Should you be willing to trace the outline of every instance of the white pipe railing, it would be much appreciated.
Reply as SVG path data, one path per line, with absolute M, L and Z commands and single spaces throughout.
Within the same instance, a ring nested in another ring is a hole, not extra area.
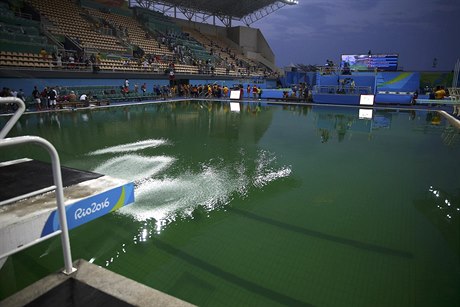
M 339 86 L 331 85 L 329 86 L 314 86 L 312 90 L 313 94 L 335 94 L 340 95 L 347 94 L 351 95 L 366 94 L 372 94 L 372 88 L 369 86 L 357 86 L 353 87 L 349 85 L 343 86 Z
M 47 236 L 25 244 L 26 247 L 28 247 L 38 243 L 54 235 L 61 234 L 61 240 L 65 266 L 64 273 L 68 275 L 76 271 L 72 264 L 71 250 L 70 245 L 64 199 L 64 198 L 60 160 L 56 149 L 49 141 L 37 136 L 22 136 L 10 138 L 4 138 L 15 124 L 20 116 L 25 111 L 25 103 L 20 99 L 12 97 L 10 98 L 0 98 L 0 104 L 14 103 L 18 105 L 18 110 L 14 115 L 7 123 L 0 132 L 0 148 L 24 144 L 33 144 L 41 146 L 48 151 L 51 159 L 53 178 L 54 183 L 60 227 L 61 229 Z M 25 247 L 18 247 L 0 256 L 0 259 L 13 254 L 25 248 Z
M 0 132 L 0 140 L 6 137 L 6 136 L 16 123 L 25 111 L 25 104 L 21 99 L 12 97 L 8 97 L 6 98 L 0 97 L 0 105 L 3 104 L 9 104 L 9 103 L 18 105 L 18 108 L 14 114 L 10 119 L 5 125 Z
M 457 88 L 458 86 L 458 82 L 460 71 L 460 59 L 457 59 L 456 66 L 455 64 L 454 70 L 454 74 L 452 84 L 452 88 Z

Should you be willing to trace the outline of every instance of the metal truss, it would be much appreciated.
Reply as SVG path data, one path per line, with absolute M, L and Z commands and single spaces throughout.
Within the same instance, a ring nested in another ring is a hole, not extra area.
M 299 3 L 294 0 L 265 0 L 237 1 L 233 2 L 231 6 L 219 5 L 219 0 L 203 0 L 199 1 L 185 0 L 157 1 L 155 0 L 129 0 L 130 7 L 134 7 L 138 6 L 144 8 L 157 11 L 175 18 L 184 18 L 188 20 L 203 23 L 211 23 L 215 25 L 218 19 L 225 27 L 232 27 L 232 21 L 238 21 L 243 23 L 248 26 L 276 11 L 287 5 L 293 5 Z
M 259 20 L 289 4 L 282 2 L 276 2 L 274 3 L 269 5 L 259 10 L 249 14 L 243 17 L 242 19 L 243 23 L 249 27 L 249 26 Z

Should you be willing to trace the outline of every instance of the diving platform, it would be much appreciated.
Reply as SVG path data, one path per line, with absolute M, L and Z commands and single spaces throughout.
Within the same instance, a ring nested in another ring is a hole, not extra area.
M 51 164 L 26 158 L 17 160 L 0 163 L 0 184 L 2 188 L 0 192 L 0 266 L 10 251 L 18 251 L 55 235 L 59 234 L 60 227 L 59 216 L 56 203 L 56 196 Z M 65 167 L 61 167 L 64 196 L 64 200 L 68 229 L 74 228 L 134 202 L 134 183 L 100 174 Z

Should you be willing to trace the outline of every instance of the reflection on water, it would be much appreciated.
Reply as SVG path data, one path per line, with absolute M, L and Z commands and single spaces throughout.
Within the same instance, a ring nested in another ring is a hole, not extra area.
M 459 242 L 460 234 L 460 195 L 454 196 L 436 187 L 430 186 L 425 194 L 423 198 L 419 199 L 414 202 L 415 206 L 440 232 L 452 250 L 460 257 L 460 246 Z

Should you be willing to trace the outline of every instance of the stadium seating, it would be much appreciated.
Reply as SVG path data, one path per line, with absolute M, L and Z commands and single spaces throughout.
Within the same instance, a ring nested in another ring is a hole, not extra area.
M 35 8 L 55 26 L 49 29 L 54 34 L 68 35 L 72 38 L 77 39 L 81 42 L 82 47 L 86 48 L 116 52 L 126 52 L 127 48 L 123 46 L 122 42 L 113 36 L 102 34 L 97 32 L 97 25 L 91 24 L 82 17 L 82 9 L 75 2 L 68 0 L 57 1 L 47 0 L 30 0 L 30 4 Z
M 166 74 L 169 63 L 174 63 L 176 74 L 201 74 L 205 73 L 217 75 L 247 76 L 249 71 L 256 76 L 264 74 L 258 64 L 244 57 L 240 51 L 230 48 L 226 42 L 216 37 L 206 36 L 194 29 L 181 29 L 171 18 L 160 13 L 141 9 L 135 17 L 131 10 L 126 9 L 115 12 L 96 6 L 101 5 L 88 0 L 81 1 L 82 6 L 71 0 L 56 1 L 52 0 L 25 0 L 41 17 L 41 22 L 16 16 L 9 8 L 7 3 L 0 3 L 0 14 L 2 18 L 0 25 L 0 66 L 9 67 L 20 67 L 26 69 L 58 69 L 67 68 L 67 65 L 57 66 L 49 55 L 45 57 L 39 55 L 41 48 L 45 48 L 48 54 L 64 53 L 61 44 L 68 38 L 83 49 L 87 55 L 100 53 L 99 69 L 108 72 L 128 72 Z M 133 57 L 133 53 L 139 50 L 150 59 L 156 58 L 155 63 L 146 65 L 143 59 Z M 91 65 L 77 64 L 71 68 L 91 69 Z M 42 28 L 57 45 L 52 45 L 47 37 L 40 32 Z M 177 46 L 182 50 L 181 54 L 173 48 Z
M 19 66 L 27 68 L 40 68 L 49 69 L 51 64 L 51 56 L 49 56 L 45 59 L 37 53 L 17 52 L 4 51 L 0 51 L 0 66 Z
M 126 16 L 118 15 L 104 12 L 91 8 L 86 8 L 89 14 L 96 16 L 105 20 L 119 27 L 126 28 L 128 33 L 128 37 L 132 44 L 136 45 L 143 49 L 146 53 L 159 54 L 173 54 L 164 46 L 159 46 L 157 41 L 154 39 L 149 39 L 147 34 L 142 27 L 142 25 L 134 19 Z

